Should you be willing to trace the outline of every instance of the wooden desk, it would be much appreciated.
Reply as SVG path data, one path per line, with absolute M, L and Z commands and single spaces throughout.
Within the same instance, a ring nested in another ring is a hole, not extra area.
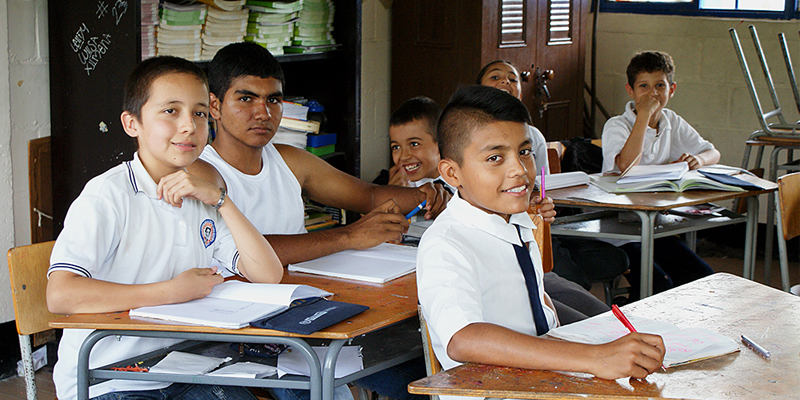
M 549 371 L 538 371 L 473 364 L 466 364 L 412 383 L 409 387 L 410 393 L 444 395 L 531 399 L 645 399 L 751 399 L 755 400 L 797 398 L 800 372 L 800 298 L 755 282 L 729 274 L 718 273 L 713 275 L 624 306 L 625 313 L 669 322 L 682 327 L 702 327 L 733 338 L 738 342 L 741 334 L 747 335 L 771 352 L 771 357 L 768 361 L 742 345 L 739 352 L 654 373 L 645 380 L 628 379 L 608 380 L 576 377 Z
M 396 323 L 416 316 L 417 308 L 416 275 L 412 274 L 381 284 L 375 284 L 290 272 L 286 272 L 281 283 L 306 284 L 334 293 L 333 300 L 368 305 L 370 309 L 345 321 L 309 335 L 303 335 L 249 327 L 233 330 L 194 325 L 183 325 L 163 321 L 131 319 L 127 312 L 73 315 L 56 319 L 50 322 L 50 327 L 66 329 L 96 329 L 85 340 L 78 354 L 78 399 L 88 399 L 89 378 L 108 379 L 151 380 L 194 383 L 233 384 L 241 386 L 302 388 L 311 390 L 311 400 L 332 399 L 335 386 L 409 360 L 422 354 L 421 346 L 416 346 L 401 356 L 375 365 L 349 377 L 334 380 L 335 362 L 343 345 L 352 338 L 384 328 Z M 279 381 L 272 379 L 227 379 L 204 377 L 114 371 L 104 367 L 89 370 L 88 360 L 92 347 L 102 338 L 115 335 L 126 336 L 154 337 L 204 341 L 260 343 L 280 343 L 292 346 L 303 354 L 310 366 L 311 376 L 308 382 L 294 381 Z M 329 349 L 324 360 L 319 360 L 306 339 L 330 339 Z
M 683 193 L 665 192 L 618 194 L 608 193 L 592 184 L 572 187 L 547 191 L 547 195 L 552 198 L 556 205 L 573 207 L 590 208 L 618 211 L 631 211 L 641 219 L 641 229 L 634 232 L 603 232 L 600 226 L 584 222 L 597 219 L 592 215 L 558 218 L 551 226 L 551 232 L 555 235 L 620 238 L 640 240 L 642 245 L 640 298 L 652 295 L 653 252 L 653 240 L 658 237 L 687 232 L 693 235 L 697 230 L 741 222 L 733 216 L 715 221 L 711 219 L 705 219 L 706 223 L 685 224 L 684 229 L 672 227 L 657 233 L 656 217 L 661 213 L 674 208 L 746 197 L 748 201 L 743 276 L 752 279 L 755 259 L 756 233 L 758 218 L 758 195 L 772 192 L 772 190 L 732 192 L 701 190 L 691 190 Z

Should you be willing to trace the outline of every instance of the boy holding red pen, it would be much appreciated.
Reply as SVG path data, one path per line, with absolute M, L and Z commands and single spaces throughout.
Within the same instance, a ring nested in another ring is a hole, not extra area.
M 417 257 L 417 287 L 423 315 L 427 321 L 434 353 L 444 369 L 450 369 L 465 361 L 521 368 L 587 372 L 605 380 L 627 377 L 644 378 L 662 365 L 665 349 L 662 337 L 636 332 L 604 345 L 591 345 L 551 340 L 541 336 L 560 323 L 554 306 L 544 289 L 541 259 L 532 231 L 534 227 L 527 214 L 536 173 L 527 127 L 530 122 L 528 111 L 519 100 L 494 88 L 479 86 L 469 86 L 458 89 L 442 113 L 437 132 L 441 157 L 438 169 L 444 179 L 459 190 L 421 239 Z

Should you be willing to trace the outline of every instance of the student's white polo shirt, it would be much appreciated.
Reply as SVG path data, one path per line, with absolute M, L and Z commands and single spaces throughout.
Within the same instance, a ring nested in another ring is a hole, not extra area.
M 90 278 L 124 284 L 143 284 L 166 281 L 191 268 L 211 266 L 213 258 L 216 263 L 234 273 L 238 254 L 228 228 L 219 214 L 213 208 L 198 201 L 185 199 L 181 208 L 174 207 L 156 198 L 156 185 L 135 153 L 133 160 L 122 164 L 90 180 L 68 211 L 63 229 L 54 246 L 48 275 L 54 271 L 66 271 Z M 59 399 L 70 399 L 76 396 L 76 360 L 79 347 L 90 331 L 86 330 L 65 329 L 59 348 L 59 359 L 55 367 L 53 376 Z M 120 338 L 104 338 L 94 347 L 89 366 L 95 367 L 142 354 L 176 342 L 162 339 Z M 112 380 L 90 388 L 90 398 L 111 391 L 154 389 L 168 386 L 163 383 Z
M 471 205 L 455 194 L 444 210 L 422 236 L 417 254 L 417 281 L 419 300 L 430 331 L 434 352 L 445 370 L 461 364 L 447 357 L 446 347 L 454 334 L 471 323 L 486 322 L 498 325 L 523 333 L 536 336 L 536 330 L 524 277 L 518 263 L 513 245 L 522 245 L 514 224 L 520 225 L 523 240 L 530 242 L 529 251 L 535 268 L 541 303 L 544 304 L 543 272 L 540 253 L 533 237 L 534 225 L 526 213 L 512 214 L 509 224 L 499 216 L 487 213 Z M 550 327 L 555 326 L 556 316 L 555 311 L 544 305 L 544 313 Z
M 701 137 L 697 131 L 681 117 L 671 110 L 667 109 L 662 109 L 657 130 L 648 126 L 645 132 L 644 145 L 639 165 L 656 165 L 665 164 L 675 161 L 684 153 L 697 154 L 707 150 L 714 149 L 714 145 Z M 604 126 L 602 137 L 603 162 L 602 173 L 618 171 L 614 160 L 624 146 L 631 132 L 637 116 L 634 110 L 635 103 L 631 101 L 626 104 L 625 112 L 621 115 L 609 119 Z

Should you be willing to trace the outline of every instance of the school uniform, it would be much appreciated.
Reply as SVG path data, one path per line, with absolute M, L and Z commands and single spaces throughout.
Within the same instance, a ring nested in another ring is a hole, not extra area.
M 681 117 L 669 109 L 662 109 L 657 130 L 648 126 L 645 131 L 644 144 L 640 165 L 656 165 L 665 164 L 675 161 L 684 153 L 697 154 L 714 148 L 713 144 L 701 137 L 698 132 Z M 631 101 L 626 105 L 624 114 L 609 119 L 604 126 L 602 137 L 603 163 L 602 173 L 619 171 L 615 163 L 615 157 L 623 148 L 632 130 L 637 116 L 634 110 L 635 103 Z
M 156 197 L 157 185 L 146 171 L 136 152 L 132 161 L 125 162 L 90 180 L 76 200 L 72 203 L 66 216 L 64 227 L 53 248 L 48 275 L 55 271 L 66 271 L 89 278 L 123 284 L 145 284 L 166 281 L 191 268 L 211 266 L 213 261 L 232 273 L 237 273 L 238 252 L 224 220 L 212 207 L 195 200 L 185 199 L 181 208 L 174 207 Z M 58 361 L 55 366 L 53 376 L 59 399 L 73 399 L 76 395 L 76 368 L 78 351 L 84 339 L 92 330 L 65 329 L 58 349 Z M 124 337 L 110 337 L 100 340 L 92 351 L 89 363 L 90 367 L 96 367 L 132 357 L 176 343 L 176 340 Z M 109 392 L 158 389 L 170 386 L 170 382 L 155 382 L 112 380 L 90 387 L 90 398 Z
M 681 117 L 669 109 L 662 109 L 657 130 L 648 126 L 645 132 L 644 145 L 639 165 L 659 165 L 676 161 L 683 153 L 698 154 L 715 148 L 713 144 L 701 137 L 699 133 Z M 653 291 L 657 293 L 688 282 L 713 274 L 711 267 L 686 246 L 679 238 L 673 236 L 654 240 Z M 623 114 L 609 119 L 605 124 L 602 136 L 604 158 L 603 163 L 603 172 L 619 172 L 614 159 L 624 146 L 631 132 L 637 116 L 635 112 L 635 102 L 629 101 Z M 639 299 L 641 247 L 639 242 L 616 240 L 605 240 L 623 249 L 628 256 L 630 264 L 630 273 L 627 279 L 631 285 L 629 300 Z
M 532 125 L 528 125 L 529 137 L 531 141 L 533 154 L 535 158 L 536 170 L 540 171 L 544 166 L 546 175 L 550 173 L 549 165 L 547 155 L 547 146 L 546 141 L 542 133 L 537 128 Z
M 411 182 L 409 183 L 414 187 L 419 187 L 423 186 L 428 183 L 435 184 L 437 183 L 442 185 L 447 192 L 451 194 L 451 195 L 455 193 L 457 189 L 445 181 L 441 176 L 441 175 L 434 179 L 428 178 L 423 178 L 419 180 Z
M 262 169 L 257 175 L 245 174 L 229 164 L 220 156 L 212 146 L 206 146 L 199 158 L 213 165 L 218 171 L 226 183 L 228 196 L 232 199 L 240 210 L 261 234 L 295 234 L 306 233 L 304 221 L 304 206 L 302 196 L 302 189 L 297 179 L 273 144 L 269 143 L 262 149 Z
M 469 324 L 483 322 L 496 324 L 525 334 L 536 335 L 536 328 L 526 282 L 514 249 L 513 245 L 522 245 L 520 238 L 529 243 L 528 250 L 535 272 L 540 302 L 549 327 L 555 327 L 557 319 L 555 311 L 545 305 L 541 257 L 532 232 L 535 227 L 526 213 L 513 214 L 508 223 L 498 215 L 486 213 L 456 195 L 450 201 L 447 207 L 424 233 L 418 249 L 417 264 L 417 283 L 419 300 L 428 325 L 434 351 L 443 368 L 449 369 L 461 364 L 448 357 L 446 348 L 454 334 Z

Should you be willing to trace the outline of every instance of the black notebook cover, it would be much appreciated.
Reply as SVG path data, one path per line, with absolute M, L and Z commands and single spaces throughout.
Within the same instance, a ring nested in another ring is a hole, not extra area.
M 717 173 L 698 171 L 701 174 L 712 180 L 725 184 L 742 188 L 748 190 L 764 190 L 764 188 L 753 184 L 744 180 L 729 175 Z
M 291 307 L 279 314 L 264 319 L 251 322 L 250 326 L 300 334 L 310 334 L 347 319 L 368 309 L 370 307 L 356 304 L 327 300 L 319 297 L 299 300 L 292 303 Z

